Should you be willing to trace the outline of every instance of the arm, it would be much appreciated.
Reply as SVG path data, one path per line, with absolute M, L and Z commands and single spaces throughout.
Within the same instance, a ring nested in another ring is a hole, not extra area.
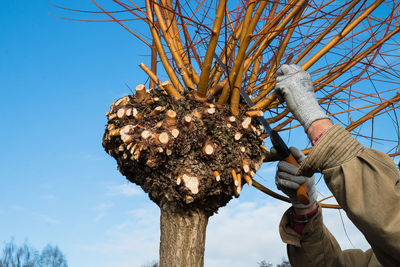
M 291 226 L 291 219 L 290 210 L 285 213 L 280 224 L 280 233 L 283 241 L 288 244 L 287 249 L 289 260 L 292 267 L 301 266 L 316 266 L 333 267 L 344 266 L 348 267 L 369 266 L 380 266 L 371 250 L 364 252 L 358 249 L 355 249 L 342 251 L 336 240 L 329 231 L 323 224 L 321 208 L 318 208 L 317 214 L 306 224 L 302 234 L 301 235 L 295 232 Z
M 318 104 L 313 89 L 310 75 L 299 67 L 295 65 L 283 65 L 277 73 L 277 80 L 276 89 L 284 98 L 289 108 L 303 126 L 310 140 L 319 139 L 307 158 L 301 165 L 298 175 L 310 176 L 317 171 L 324 174 L 325 181 L 341 206 L 346 212 L 349 217 L 370 243 L 377 257 L 382 264 L 390 266 L 400 266 L 400 219 L 400 177 L 392 160 L 384 153 L 364 147 L 344 129 L 337 125 L 333 126 Z
M 312 142 L 314 141 L 315 142 L 318 140 L 317 139 L 321 138 L 323 134 L 333 126 L 333 124 L 330 119 L 326 118 L 328 119 L 323 119 L 314 121 L 310 126 L 307 131 L 307 135 L 310 141 Z
M 296 175 L 299 169 L 296 166 L 284 161 L 279 162 L 275 180 L 277 187 L 290 197 L 293 207 L 288 210 L 283 217 L 280 226 L 280 232 L 283 241 L 288 244 L 288 255 L 292 266 L 369 266 L 371 260 L 375 259 L 374 266 L 378 265 L 376 260 L 371 251 L 365 253 L 360 250 L 342 251 L 335 239 L 323 224 L 321 210 L 316 203 L 315 178 Z M 307 205 L 300 203 L 297 199 L 296 189 L 305 182 L 309 191 L 311 204 Z M 297 149 L 292 147 L 291 152 L 298 162 L 302 162 L 305 158 L 304 154 Z
M 335 125 L 326 132 L 316 144 L 306 160 L 302 164 L 298 173 L 309 175 L 315 172 L 322 172 L 326 183 L 342 208 L 346 211 L 347 215 L 367 239 L 380 262 L 384 265 L 393 266 L 400 266 L 400 226 L 400 178 L 394 162 L 384 153 L 364 147 L 356 140 L 342 127 Z

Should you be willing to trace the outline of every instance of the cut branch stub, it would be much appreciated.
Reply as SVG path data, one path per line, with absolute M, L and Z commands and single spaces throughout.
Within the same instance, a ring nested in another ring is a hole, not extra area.
M 198 101 L 187 94 L 181 95 L 186 99 L 177 101 L 170 95 L 156 88 L 148 91 L 145 98 L 137 93 L 116 101 L 112 106 L 103 139 L 103 145 L 106 151 L 117 160 L 119 170 L 128 180 L 141 186 L 153 201 L 158 204 L 166 202 L 183 209 L 190 207 L 198 208 L 203 210 L 210 215 L 220 207 L 226 205 L 232 197 L 239 195 L 241 190 L 241 178 L 247 179 L 243 175 L 244 171 L 240 170 L 233 180 L 231 171 L 243 165 L 243 159 L 253 162 L 262 163 L 264 155 L 260 146 L 262 142 L 251 129 L 258 127 L 258 121 L 244 115 L 246 111 L 242 108 L 236 117 L 232 116 L 228 108 L 216 108 L 214 104 Z M 246 175 L 251 176 L 250 170 Z
M 252 178 L 246 174 L 243 175 L 245 176 L 243 176 L 246 182 L 249 186 L 252 186 Z
M 242 125 L 243 129 L 249 129 L 250 126 L 252 121 L 251 118 L 252 117 L 245 117 L 242 122 Z
M 123 108 L 119 108 L 121 109 L 118 109 L 117 113 L 117 117 L 120 119 L 124 117 L 126 112 L 127 111 Z
M 182 178 L 184 182 L 186 187 L 189 189 L 192 194 L 197 194 L 199 191 L 199 180 L 197 177 L 186 174 L 183 174 Z
M 173 110 L 167 110 L 166 115 L 165 123 L 166 127 L 171 129 L 175 127 L 177 123 L 176 116 L 176 112 Z
M 175 128 L 171 130 L 171 135 L 175 138 L 177 138 L 178 137 L 180 132 L 179 131 L 179 130 Z
M 221 179 L 220 174 L 218 171 L 214 171 L 213 173 L 215 177 L 216 181 L 220 181 L 220 177 Z
M 250 169 L 250 167 L 248 159 L 245 158 L 243 161 L 243 170 L 245 173 L 249 173 Z
M 237 141 L 238 141 L 242 138 L 243 134 L 239 132 L 236 132 L 234 136 L 234 140 Z
M 158 141 L 162 144 L 166 145 L 169 141 L 169 137 L 168 133 L 164 132 L 163 132 L 159 134 L 158 137 Z
M 235 122 L 236 120 L 235 116 L 231 116 L 228 118 L 229 122 Z
M 154 108 L 154 110 L 149 114 L 152 116 L 156 116 L 160 114 L 161 112 L 165 110 L 165 107 L 161 106 L 158 106 Z
M 203 147 L 203 153 L 208 156 L 209 156 L 213 154 L 214 154 L 215 150 L 215 144 L 214 144 L 210 142 L 206 142 Z
M 136 94 L 136 101 L 140 102 L 146 100 L 148 97 L 148 95 L 146 91 L 145 86 L 144 84 L 140 84 L 135 88 Z
M 192 124 L 192 116 L 190 115 L 186 115 L 185 117 L 184 115 L 183 121 L 185 122 L 183 122 L 186 127 L 190 127 Z
M 151 135 L 151 131 L 147 130 L 145 130 L 141 133 L 141 137 L 145 140 L 148 139 Z
M 236 189 L 236 194 L 239 195 L 240 195 L 242 186 L 241 176 L 240 172 L 238 175 L 237 173 L 237 179 L 238 183 Z
M 207 115 L 211 115 L 215 114 L 216 110 L 215 107 L 212 107 L 205 109 L 204 114 Z
M 259 110 L 250 110 L 246 112 L 247 115 L 251 117 L 262 117 L 264 115 L 263 111 Z
M 166 81 L 161 84 L 162 86 L 165 90 L 174 100 L 178 100 L 182 98 L 181 94 L 179 93 L 171 83 L 172 82 Z

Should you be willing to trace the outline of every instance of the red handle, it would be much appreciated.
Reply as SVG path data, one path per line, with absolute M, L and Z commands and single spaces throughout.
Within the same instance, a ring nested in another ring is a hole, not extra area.
M 310 203 L 310 199 L 308 194 L 308 190 L 306 185 L 304 182 L 297 190 L 297 197 L 298 199 L 301 203 L 306 205 Z M 284 159 L 286 162 L 290 163 L 295 166 L 297 167 L 301 166 L 299 164 L 293 156 L 291 153 L 289 156 Z

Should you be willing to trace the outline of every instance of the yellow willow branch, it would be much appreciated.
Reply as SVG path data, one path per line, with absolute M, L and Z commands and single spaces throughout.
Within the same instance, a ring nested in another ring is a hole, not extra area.
M 274 123 L 282 119 L 287 115 L 289 114 L 290 110 L 286 108 L 286 109 L 277 115 L 273 117 L 267 119 L 267 122 L 270 123 Z
M 266 18 L 267 23 L 269 23 L 275 14 L 279 3 L 279 1 L 274 1 L 272 5 L 271 10 L 269 12 L 267 19 Z
M 93 0 L 91 1 L 106 14 L 111 18 L 125 29 L 130 33 L 136 37 L 144 43 L 150 47 L 152 46 L 145 40 L 131 30 L 108 12 L 101 7 L 98 3 Z
M 331 112 L 329 116 L 333 116 L 345 113 L 349 113 L 353 111 L 361 110 L 362 109 L 369 108 L 382 105 L 382 103 L 376 103 L 369 105 L 355 108 L 351 109 L 343 110 L 338 112 L 332 113 Z M 273 123 L 278 121 L 288 114 L 290 112 L 289 109 L 286 108 L 285 110 L 276 116 L 271 118 L 268 118 L 267 121 L 269 123 Z M 334 96 L 334 95 L 339 93 L 343 90 L 339 90 L 335 92 L 331 94 L 330 93 L 330 97 Z M 327 99 L 325 97 L 324 99 L 320 99 L 318 102 L 320 103 Z M 333 102 L 330 103 L 334 103 L 334 100 Z
M 188 74 L 188 70 L 186 68 L 182 58 L 178 53 L 178 49 L 175 45 L 172 38 L 171 37 L 168 33 L 168 29 L 160 10 L 158 4 L 154 5 L 154 14 L 155 12 L 160 27 L 163 33 L 164 38 L 175 62 L 178 68 L 186 87 L 190 88 L 195 89 L 194 83 L 193 82 L 190 78 Z
M 215 95 L 220 92 L 228 81 L 228 78 L 226 78 L 224 79 L 217 84 L 210 88 L 208 92 L 207 98 L 210 99 L 212 99 L 214 96 Z
M 315 39 L 311 44 L 307 45 L 307 46 L 303 52 L 294 60 L 293 64 L 297 64 L 308 52 L 318 44 L 319 44 L 322 39 L 340 22 L 341 22 L 343 18 L 347 15 L 354 6 L 358 4 L 361 0 L 354 0 L 345 11 L 341 12 L 341 14 Z
M 189 65 L 189 61 L 187 57 L 181 41 L 178 28 L 177 21 L 175 17 L 175 16 L 176 15 L 168 10 L 173 9 L 173 8 L 171 0 L 161 0 L 160 2 L 162 3 L 163 7 L 163 11 L 165 15 L 165 19 L 169 30 L 168 33 L 181 55 L 185 66 Z
M 218 105 L 222 105 L 226 103 L 229 97 L 230 93 L 230 86 L 235 83 L 241 68 L 243 67 L 242 64 L 248 46 L 250 42 L 251 36 L 252 33 L 266 4 L 266 1 L 261 2 L 259 6 L 256 11 L 253 19 L 252 16 L 255 6 L 255 0 L 248 5 L 245 16 L 243 22 L 243 28 L 246 25 L 251 25 L 247 29 L 245 28 L 242 30 L 240 38 L 239 48 L 236 59 L 234 60 L 234 64 L 231 71 L 229 78 L 228 78 L 230 82 L 225 85 L 223 89 L 222 93 L 218 101 Z M 237 98 L 235 96 L 234 101 L 237 101 Z M 242 76 L 242 72 L 240 76 Z M 232 108 L 232 102 L 231 105 Z
M 287 130 L 288 128 L 284 129 L 282 128 L 291 122 L 292 120 L 293 122 L 294 117 L 290 117 L 285 121 L 280 124 L 273 129 L 277 131 L 282 130 Z M 277 121 L 282 118 L 277 118 L 285 113 L 287 113 L 285 115 L 289 113 L 289 111 L 290 110 L 286 109 L 282 113 L 275 117 L 267 119 L 268 123 L 272 123 Z M 364 108 L 366 108 L 378 105 L 382 105 L 382 103 L 377 103 L 379 104 L 375 104 L 367 106 L 354 109 L 354 110 L 358 110 Z M 331 94 L 330 95 L 331 97 L 335 95 L 336 94 L 342 92 L 339 90 L 337 90 Z M 335 115 L 346 112 L 350 112 L 353 110 L 347 110 L 347 111 L 335 113 L 329 115 Z M 323 98 L 318 101 L 319 103 L 320 104 L 326 100 L 326 98 Z M 373 113 L 377 115 L 377 116 L 381 114 L 377 114 L 380 110 L 377 109 L 375 113 Z M 299 126 L 301 125 L 297 125 L 295 126 L 291 127 L 288 129 L 294 128 Z M 393 100 L 388 100 L 384 102 L 384 104 L 391 101 Z M 380 92 L 382 93 L 386 92 L 385 90 L 384 92 Z M 381 99 L 382 101 L 382 98 L 378 98 Z M 367 115 L 366 114 L 367 117 L 366 118 L 369 116 Z
M 203 62 L 203 66 L 197 91 L 196 92 L 196 96 L 201 99 L 205 99 L 207 92 L 211 68 L 212 63 L 216 47 L 220 32 L 225 10 L 227 0 L 219 0 L 214 25 L 211 34 L 210 42 Z
M 248 34 L 250 39 L 252 34 L 253 33 L 258 22 L 268 2 L 267 0 L 261 0 L 259 5 L 256 10 L 252 19 L 251 20 L 247 33 L 247 36 Z
M 400 27 L 397 27 L 383 38 L 376 43 L 365 50 L 363 52 L 356 55 L 351 59 L 337 67 L 318 79 L 314 82 L 315 88 L 314 86 L 314 91 L 318 91 L 324 87 L 324 84 L 328 84 L 343 74 L 352 67 L 363 59 L 396 34 L 400 31 Z
M 161 87 L 162 82 L 161 81 L 154 72 L 147 67 L 144 63 L 140 63 L 139 66 L 149 77 L 157 86 Z
M 225 46 L 219 56 L 221 62 L 227 65 L 227 60 L 231 55 L 235 48 L 236 44 L 240 37 L 243 27 L 242 28 L 243 23 L 239 23 L 238 27 L 235 30 L 231 36 L 229 37 L 227 42 Z M 219 82 L 221 77 L 224 72 L 222 68 L 219 64 L 215 64 L 211 73 L 212 73 L 213 79 L 211 85 L 212 86 L 213 86 Z
M 366 108 L 377 107 L 375 106 L 380 106 L 383 104 L 381 103 L 376 103 L 372 104 L 360 107 L 349 109 L 344 110 L 332 113 L 330 113 L 330 116 L 333 116 L 345 113 L 349 113 L 353 111 L 356 111 L 361 110 Z M 385 103 L 390 100 L 387 100 L 383 103 Z M 379 115 L 378 113 L 377 115 Z M 334 104 L 334 101 L 333 102 Z
M 391 157 L 394 157 L 400 155 L 400 151 L 398 152 L 396 152 L 388 155 Z
M 339 205 L 333 204 L 329 204 L 319 203 L 319 207 L 320 206 L 323 208 L 339 209 L 341 209 L 341 206 Z
M 289 118 L 284 122 L 280 124 L 279 125 L 274 127 L 273 130 L 278 131 L 285 131 L 294 129 L 302 126 L 303 125 L 299 124 L 285 128 L 283 128 L 284 126 L 288 124 L 288 123 L 285 122 L 288 121 L 289 121 L 289 123 L 295 119 L 294 117 L 291 117 Z M 308 152 L 303 150 L 303 153 L 307 155 L 307 153 L 310 153 Z
M 252 185 L 259 190 L 272 197 L 286 202 L 291 203 L 291 201 L 290 199 L 275 192 L 265 187 L 259 183 L 255 180 L 253 178 L 252 182 Z
M 234 116 L 238 116 L 239 114 L 239 106 L 240 98 L 241 82 L 242 84 L 241 80 L 237 79 L 236 79 L 235 83 L 234 83 L 231 95 L 231 100 L 230 104 L 231 112 Z M 239 71 L 238 78 L 239 76 L 242 77 L 243 75 L 243 67 L 241 67 Z
M 262 91 L 259 96 L 255 99 L 255 102 L 259 101 L 259 100 L 273 90 L 275 81 L 274 77 L 277 69 L 280 64 L 281 60 L 289 42 L 297 25 L 298 21 L 302 20 L 301 19 L 301 16 L 306 6 L 306 1 L 293 19 L 291 24 L 289 27 L 289 29 L 285 35 L 284 39 L 279 47 L 278 51 L 277 51 L 275 60 L 274 60 L 270 66 L 270 69 L 268 70 L 266 79 L 268 86 L 267 85 L 265 89 L 262 89 Z
M 262 54 L 260 57 L 256 58 L 254 63 L 253 66 L 253 71 L 251 72 L 251 76 L 249 81 L 249 85 L 246 91 L 247 94 L 251 94 L 253 90 L 259 89 L 257 88 L 259 87 L 254 88 L 254 86 L 256 82 L 258 77 L 258 73 L 261 62 Z M 272 4 L 271 8 L 266 19 L 266 25 L 272 25 L 271 23 L 276 12 L 279 2 L 280 1 L 274 1 Z M 277 19 L 276 22 L 277 24 Z
M 252 179 L 252 184 L 255 188 L 268 195 L 276 199 L 278 199 L 286 202 L 291 203 L 291 200 L 287 197 L 277 193 L 265 187 L 256 181 L 257 180 Z M 320 206 L 324 208 L 327 208 L 340 209 L 340 207 L 339 205 L 329 204 L 319 203 Z
M 262 38 L 258 38 L 263 40 L 259 46 L 256 51 L 251 54 L 247 53 L 245 62 L 244 63 L 244 71 L 246 72 L 258 56 L 260 56 L 270 43 L 273 40 L 283 31 L 284 31 L 286 26 L 298 13 L 299 9 L 301 9 L 307 0 L 301 0 L 292 6 L 294 7 L 291 12 L 287 15 L 275 29 L 266 36 Z
M 237 58 L 234 65 L 233 69 L 235 68 L 235 64 L 239 64 L 239 71 L 236 77 L 232 77 L 234 83 L 233 90 L 231 96 L 231 111 L 233 115 L 237 116 L 239 113 L 239 109 L 240 93 L 244 72 L 243 65 L 240 63 L 243 62 L 244 58 Z M 267 1 L 262 1 L 259 5 L 254 15 L 251 19 L 251 22 L 246 34 L 243 34 L 243 42 L 241 42 L 238 54 L 241 55 L 240 52 L 244 56 L 250 41 L 252 32 L 253 32 L 264 9 L 267 4 Z M 243 25 L 247 25 L 246 20 L 245 20 Z M 250 17 L 253 12 L 251 9 Z M 243 52 L 240 51 L 243 47 Z M 246 14 L 247 16 L 247 11 Z
M 400 87 L 397 87 L 390 89 L 378 92 L 372 94 L 366 93 L 360 91 L 354 90 L 354 88 L 350 89 L 346 88 L 352 85 L 356 82 L 358 82 L 367 79 L 367 77 L 360 78 L 360 77 L 356 79 L 356 81 L 351 80 L 348 84 L 341 86 L 336 86 L 332 84 L 325 84 L 324 82 L 325 87 L 327 85 L 338 89 L 335 91 L 323 97 L 319 100 L 319 103 L 324 103 L 324 101 L 329 99 L 334 95 L 345 90 L 352 93 L 359 94 L 360 96 L 352 98 L 352 100 L 357 99 L 359 99 L 365 97 L 370 97 L 385 101 L 386 100 L 379 96 L 380 94 L 389 93 L 387 92 L 397 91 Z M 334 101 L 330 101 L 330 103 L 334 102 L 345 101 L 343 100 L 338 100 Z M 359 76 L 359 74 L 356 75 Z
M 269 93 L 266 93 L 272 89 L 268 89 L 275 83 L 275 78 L 274 76 L 275 72 L 272 72 L 272 68 L 270 67 L 265 75 L 263 79 L 263 82 L 257 86 L 257 89 L 259 89 L 259 92 L 257 96 L 254 100 L 253 98 L 253 102 L 257 102 L 261 99 L 266 95 Z M 268 64 L 271 66 L 272 66 L 274 61 L 276 61 L 276 57 L 277 55 L 275 52 L 271 58 L 267 64 Z M 289 63 L 292 57 L 292 56 L 289 56 L 286 61 Z M 270 79 L 270 77 L 273 77 L 273 80 Z
M 267 119 L 268 124 L 269 123 L 274 123 L 282 119 L 287 115 L 288 115 L 290 111 L 287 107 L 285 110 L 280 113 L 276 116 Z M 276 126 L 280 129 L 286 125 L 294 119 L 294 117 L 290 117 L 292 118 L 288 118 L 283 124 Z M 330 94 L 330 97 L 332 97 L 337 94 L 341 92 L 341 90 L 336 90 Z M 325 97 L 317 101 L 319 102 L 317 103 L 322 104 L 326 99 Z M 344 86 L 348 86 L 350 83 L 347 85 Z M 330 114 L 333 115 L 335 114 Z
M 150 78 L 152 80 L 164 91 L 168 93 L 167 94 L 176 100 L 180 99 L 182 96 L 169 81 L 161 82 L 154 72 L 151 71 L 144 63 L 140 63 L 139 65 L 142 69 Z
M 285 35 L 284 39 L 278 50 L 276 59 L 275 64 L 271 64 L 275 66 L 273 70 L 274 70 L 273 73 L 275 73 L 277 68 L 277 66 L 279 66 L 284 53 L 290 40 L 297 25 L 298 21 L 302 20 L 301 19 L 301 16 L 306 6 L 306 1 L 293 19 L 291 24 L 289 27 L 289 29 Z
M 171 12 L 173 9 L 171 0 L 161 0 L 164 5 L 164 12 L 166 15 L 167 23 L 172 29 L 170 36 L 173 38 L 173 42 L 176 44 L 177 50 L 180 54 L 184 62 L 184 66 L 188 69 L 189 73 L 193 80 L 196 85 L 199 81 L 199 76 L 193 68 L 188 57 L 189 56 L 189 51 L 187 51 L 188 55 L 185 52 L 180 36 L 178 27 L 177 20 L 175 13 Z M 182 30 L 186 38 L 187 30 L 185 23 L 183 23 L 183 18 L 181 15 L 182 25 Z M 179 12 L 180 10 L 180 6 L 178 2 L 177 5 Z
M 318 202 L 322 202 L 331 198 L 335 196 L 332 195 L 327 197 L 326 197 L 318 201 Z
M 226 14 L 229 22 L 229 26 L 231 27 L 232 32 L 234 32 L 235 31 L 231 17 L 229 12 L 226 11 Z
M 377 0 L 369 7 L 359 16 L 353 21 L 344 28 L 341 33 L 340 33 L 336 36 L 321 49 L 304 64 L 302 66 L 303 69 L 306 70 L 309 68 L 324 55 L 332 48 L 344 37 L 349 33 L 362 21 L 373 11 L 385 0 Z
M 180 16 L 182 28 L 184 35 L 186 43 L 186 44 L 192 52 L 195 59 L 199 67 L 202 68 L 202 63 L 198 54 L 194 46 L 193 44 L 192 46 L 192 41 L 190 37 L 190 35 L 187 29 L 186 24 L 183 19 L 183 16 Z M 192 78 L 196 85 L 198 85 L 200 78 L 196 72 L 194 70 L 192 65 L 190 63 L 190 67 Z M 182 13 L 181 8 L 179 2 L 177 2 L 177 4 L 178 10 L 180 14 Z M 190 56 L 190 54 L 188 51 L 188 56 Z
M 362 124 L 366 121 L 374 117 L 375 114 L 381 111 L 386 108 L 390 105 L 400 100 L 400 93 L 397 93 L 394 97 L 389 100 L 384 102 L 379 106 L 365 115 L 361 118 L 356 121 L 351 123 L 350 125 L 346 127 L 346 130 L 351 131 L 356 128 Z
M 183 92 L 184 88 L 183 87 L 170 64 L 167 56 L 162 45 L 161 41 L 156 28 L 151 8 L 150 1 L 151 0 L 146 0 L 146 5 L 147 17 L 149 21 L 148 23 L 158 52 L 159 54 L 160 59 L 163 65 L 165 70 L 174 86 L 179 90 L 177 91 Z
M 268 23 L 257 33 L 253 36 L 253 38 L 258 36 L 259 38 L 255 40 L 255 41 L 252 46 L 249 50 L 246 55 L 246 58 L 250 57 L 253 52 L 261 46 L 264 48 L 261 50 L 265 50 L 265 48 L 268 44 L 271 38 L 271 33 L 276 32 L 276 30 L 272 30 L 272 28 L 278 24 L 279 22 L 292 7 L 296 7 L 296 4 L 297 0 L 291 0 L 291 2 L 290 2 L 284 6 L 272 20 L 273 21 L 268 21 Z M 282 21 L 288 23 L 293 16 L 294 14 L 291 13 Z M 281 27 L 277 26 L 277 28 L 283 28 Z M 287 17 L 291 17 L 288 20 Z M 272 38 L 272 39 L 276 37 L 276 36 Z
M 261 62 L 262 54 L 260 57 L 255 59 L 255 61 L 253 65 L 253 70 L 249 81 L 249 85 L 245 92 L 248 94 L 252 94 L 253 90 L 256 90 L 261 87 L 257 86 L 256 89 L 254 86 L 256 82 L 258 77 L 258 73 Z M 274 1 L 272 4 L 271 8 L 266 19 L 266 25 L 272 25 L 271 23 L 276 12 L 279 2 L 280 1 Z M 268 77 L 268 71 L 267 74 L 264 79 L 264 81 L 267 81 L 266 77 Z M 257 41 L 260 40 L 259 38 Z M 275 56 L 276 55 L 272 56 L 275 57 Z
M 151 50 L 151 71 L 156 74 L 157 72 L 157 50 L 155 45 L 154 38 L 152 43 Z M 155 87 L 155 83 L 151 78 L 149 85 L 150 88 L 154 88 Z
M 282 119 L 287 115 L 288 115 L 290 111 L 287 107 L 286 109 L 276 116 L 267 119 L 268 124 L 269 123 L 274 123 Z M 354 83 L 351 80 L 348 84 L 344 85 L 342 89 L 340 90 L 336 90 L 328 95 L 324 97 L 319 100 L 318 101 L 319 104 L 322 104 L 325 100 L 330 98 L 334 96 L 339 93 L 345 89 L 345 87 L 349 86 Z M 293 120 L 293 118 L 287 118 L 289 119 L 285 122 L 288 122 Z M 352 90 L 354 91 L 352 92 L 358 92 L 356 91 Z M 284 124 L 286 125 L 288 123 Z M 282 127 L 285 125 L 281 126 Z M 366 93 L 365 95 L 367 95 Z M 278 105 L 277 103 L 276 105 Z M 333 115 L 332 113 L 331 115 Z
M 273 26 L 269 25 L 270 21 L 272 17 L 275 13 L 279 1 L 274 1 L 274 4 L 266 20 L 267 24 L 256 34 L 253 36 L 262 35 L 267 33 L 271 30 L 269 28 Z M 290 8 L 292 6 L 297 3 L 294 0 L 293 2 L 286 4 L 284 8 L 279 12 L 275 18 L 273 18 L 274 24 L 275 25 Z M 336 0 L 330 0 L 330 1 L 320 6 L 304 16 L 304 18 L 310 17 L 312 15 L 320 11 L 325 7 L 328 6 Z M 260 40 L 257 40 L 256 42 L 249 51 L 250 54 L 257 47 Z M 280 17 L 279 18 L 279 19 L 276 18 Z
M 297 11 L 297 6 L 283 21 L 282 26 L 280 25 L 272 31 L 272 27 L 276 25 L 283 16 L 287 13 L 291 6 L 296 5 L 296 0 L 291 2 L 287 4 L 277 15 L 272 22 L 264 26 L 264 28 L 257 34 L 255 36 L 259 35 L 268 34 L 266 37 L 260 38 L 256 40 L 251 48 L 246 55 L 247 60 L 245 65 L 246 67 L 246 71 L 251 64 L 254 59 L 254 55 L 253 50 L 257 49 L 258 53 L 262 52 L 269 44 L 283 29 Z M 302 19 L 309 17 L 313 14 L 319 11 L 324 7 L 335 1 L 331 0 L 318 8 L 307 14 Z M 260 41 L 262 41 L 261 46 L 264 46 L 260 50 Z M 297 3 L 297 4 L 301 6 L 303 2 Z M 271 36 L 271 32 L 274 33 L 276 34 L 272 35 Z
M 388 34 L 383 38 L 376 43 L 365 50 L 361 53 L 355 56 L 351 59 L 332 70 L 315 81 L 314 82 L 314 91 L 318 91 L 324 87 L 324 84 L 328 84 L 339 77 L 356 64 L 376 49 L 400 31 L 400 27 L 397 27 Z M 273 92 L 267 97 L 261 100 L 255 104 L 254 109 L 258 109 L 263 110 L 268 107 L 269 107 L 272 102 L 278 98 L 275 92 Z M 280 103 L 278 101 L 273 105 L 275 106 Z
M 257 58 L 253 65 L 253 70 L 252 70 L 248 85 L 246 92 L 247 94 L 251 94 L 251 93 L 254 88 L 254 86 L 257 80 L 258 76 L 258 74 L 261 62 L 261 57 L 260 57 L 258 58 Z

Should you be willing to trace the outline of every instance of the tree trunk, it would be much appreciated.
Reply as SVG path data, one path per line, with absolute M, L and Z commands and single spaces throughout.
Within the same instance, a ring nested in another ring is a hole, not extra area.
M 163 203 L 161 206 L 161 213 L 160 224 L 161 230 L 160 253 L 160 267 L 202 267 L 204 264 L 204 256 L 206 229 L 209 216 L 203 210 L 195 209 L 184 211 L 176 208 L 173 203 Z

